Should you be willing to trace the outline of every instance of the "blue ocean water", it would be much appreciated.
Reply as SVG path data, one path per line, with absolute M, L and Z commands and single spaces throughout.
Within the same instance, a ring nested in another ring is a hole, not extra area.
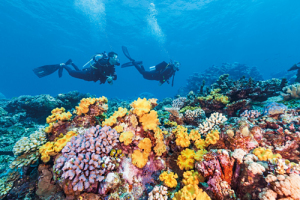
M 296 0 L 194 0 L 190 1 L 182 0 L 167 1 L 129 0 L 120 1 L 112 0 L 50 0 L 41 1 L 35 0 L 0 0 L 0 92 L 9 98 L 21 95 L 56 94 L 77 90 L 83 93 L 89 93 L 101 96 L 125 98 L 136 96 L 143 92 L 150 92 L 158 98 L 173 96 L 177 93 L 178 89 L 186 84 L 186 79 L 194 72 L 201 72 L 212 65 L 220 65 L 224 62 L 237 62 L 257 67 L 265 78 L 270 78 L 270 74 L 277 71 L 286 70 L 295 63 L 300 61 L 299 53 L 300 41 L 300 1 Z M 57 72 L 40 80 L 32 71 L 33 68 L 48 64 L 55 64 L 67 61 L 70 57 L 79 66 L 83 65 L 96 53 L 114 51 L 119 54 L 121 64 L 129 61 L 120 50 L 122 45 L 127 46 L 131 56 L 137 60 L 142 60 L 145 67 L 152 66 L 162 61 L 177 60 L 181 63 L 181 70 L 176 73 L 174 88 L 167 84 L 159 86 L 157 81 L 145 80 L 134 67 L 124 69 L 117 67 L 118 78 L 112 86 L 107 84 L 102 85 L 73 78 L 65 71 L 62 78 L 58 78 Z

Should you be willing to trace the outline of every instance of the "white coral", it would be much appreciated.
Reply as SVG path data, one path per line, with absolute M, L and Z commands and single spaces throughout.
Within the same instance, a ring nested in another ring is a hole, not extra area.
M 14 146 L 13 151 L 14 154 L 17 155 L 23 154 L 27 153 L 31 151 L 35 151 L 36 150 L 46 142 L 46 137 L 45 133 L 41 130 L 37 131 L 36 131 L 29 136 L 29 138 L 27 137 L 22 137 L 19 141 L 18 140 Z
M 217 125 L 225 122 L 226 120 L 227 122 L 227 118 L 223 115 L 221 114 L 223 113 L 221 113 L 216 112 L 214 113 L 207 119 L 203 123 L 199 125 L 199 131 L 201 134 L 205 134 L 214 128 L 214 129 L 217 128 Z
M 167 192 L 167 187 L 163 186 L 155 186 L 152 191 L 148 194 L 148 200 L 166 200 L 168 199 Z
M 233 153 L 232 152 L 232 157 L 236 159 L 239 163 L 239 164 L 243 163 L 243 159 L 246 154 L 247 154 L 244 150 L 240 149 L 235 149 Z
M 283 88 L 283 92 L 285 93 L 281 93 L 281 96 L 283 96 L 284 100 L 297 99 L 299 99 L 300 97 L 300 85 L 299 83 L 295 83 L 297 84 L 290 85 Z

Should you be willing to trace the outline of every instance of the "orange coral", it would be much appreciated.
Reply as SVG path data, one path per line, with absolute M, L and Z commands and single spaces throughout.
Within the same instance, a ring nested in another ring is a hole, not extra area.
M 134 101 L 131 105 L 134 109 L 133 108 L 133 113 L 140 117 L 145 114 L 149 112 L 151 108 L 151 103 L 149 100 L 148 102 L 146 98 L 143 99 L 139 98 L 137 99 L 139 100 Z
M 106 97 L 101 97 L 99 98 L 85 98 L 81 99 L 80 103 L 78 104 L 80 105 L 75 107 L 75 108 L 77 112 L 75 113 L 78 115 L 80 115 L 85 114 L 89 112 L 89 106 L 95 104 L 96 102 L 101 103 L 107 103 L 108 101 Z
M 65 108 L 61 107 L 62 108 L 56 108 L 51 111 L 51 115 L 46 118 L 46 122 L 49 124 L 57 121 L 63 121 L 70 120 L 70 119 L 72 116 L 73 115 L 69 112 L 65 112 Z
M 126 115 L 127 111 L 127 110 L 128 109 L 124 108 L 119 107 L 117 112 L 116 110 L 113 115 L 109 118 L 105 119 L 106 120 L 102 122 L 102 126 L 113 126 L 116 122 L 117 124 L 117 118 L 122 117 L 124 117 Z
M 145 150 L 143 151 L 149 154 L 151 151 L 151 145 L 152 147 L 151 140 L 149 138 L 145 138 L 139 142 L 138 147 L 143 150 Z
M 139 150 L 134 150 L 133 154 L 131 155 L 132 159 L 132 163 L 137 167 L 139 168 L 143 168 L 146 164 L 148 161 L 148 155 L 150 155 L 146 152 L 142 152 Z
M 153 110 L 151 110 L 149 114 L 145 114 L 139 118 L 139 120 L 142 124 L 143 128 L 146 130 L 151 130 L 155 131 L 158 125 L 160 124 L 159 121 L 157 114 L 157 112 Z
M 174 188 L 178 185 L 177 184 L 176 178 L 178 178 L 178 175 L 177 174 L 172 172 L 164 171 L 164 172 L 160 174 L 159 179 L 165 183 L 163 184 L 170 188 Z
M 155 145 L 154 150 L 157 156 L 161 156 L 165 151 L 166 153 L 166 144 L 165 146 L 163 139 L 164 139 L 163 130 L 162 132 L 160 128 L 156 128 L 158 129 L 156 130 L 154 136 L 156 140 L 156 147 Z
M 119 125 L 120 126 L 115 126 L 114 129 L 119 133 L 123 131 L 123 127 Z

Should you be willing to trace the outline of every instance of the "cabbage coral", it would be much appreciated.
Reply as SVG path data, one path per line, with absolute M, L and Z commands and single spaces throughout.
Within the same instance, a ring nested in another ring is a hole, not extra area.
M 172 172 L 164 171 L 164 172 L 160 174 L 159 179 L 164 182 L 164 185 L 170 188 L 175 188 L 177 185 L 177 181 L 175 180 L 179 177 L 178 176 L 176 173 Z
M 211 144 L 216 144 L 219 139 L 219 131 L 217 130 L 212 130 L 211 132 L 207 134 L 205 141 L 206 146 L 210 145 Z
M 198 185 L 186 185 L 188 186 L 184 186 L 182 189 L 175 193 L 174 198 L 173 196 L 172 200 L 194 200 L 192 199 L 201 200 L 211 200 L 211 199 L 207 194 L 207 193 L 203 191 L 203 190 L 198 187 Z
M 201 182 L 205 182 L 203 181 L 205 180 L 203 176 L 198 173 L 197 171 L 191 170 L 192 171 L 187 171 L 183 173 L 183 178 L 182 183 L 183 181 L 184 185 L 197 185 Z
M 199 131 L 194 129 L 192 130 L 191 131 L 189 135 L 189 139 L 193 141 L 195 141 L 202 138 L 201 137 L 201 136 L 199 132 L 197 132 Z

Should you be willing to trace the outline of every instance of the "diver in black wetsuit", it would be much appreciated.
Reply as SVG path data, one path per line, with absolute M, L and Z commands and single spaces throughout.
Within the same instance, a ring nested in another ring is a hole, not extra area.
M 40 67 L 36 68 L 33 70 L 36 75 L 41 78 L 48 75 L 53 73 L 57 70 L 59 70 L 59 77 L 63 77 L 62 76 L 63 69 L 66 69 L 69 74 L 73 77 L 81 79 L 88 81 L 92 81 L 96 82 L 99 80 L 101 85 L 107 81 L 109 84 L 113 84 L 113 80 L 117 80 L 117 75 L 115 71 L 115 65 L 120 66 L 118 56 L 115 52 L 111 52 L 107 55 L 105 52 L 100 54 L 96 54 L 89 62 L 84 65 L 82 71 L 73 63 L 71 59 L 70 59 L 65 63 L 54 65 L 47 65 Z M 74 70 L 67 65 L 72 65 L 75 70 Z
M 295 76 L 297 76 L 295 80 L 295 82 L 300 83 L 300 62 L 298 63 L 293 65 L 288 71 L 298 70 L 297 73 L 297 75 Z
M 169 80 L 172 76 L 173 77 L 172 81 L 172 85 L 173 87 L 174 83 L 175 72 L 179 70 L 180 64 L 180 63 L 175 61 L 173 64 L 173 62 L 167 63 L 164 61 L 155 66 L 150 67 L 150 71 L 146 71 L 143 66 L 141 61 L 136 61 L 130 57 L 129 53 L 126 47 L 122 46 L 123 51 L 125 55 L 131 62 L 126 63 L 121 66 L 123 68 L 133 66 L 142 74 L 145 79 L 150 80 L 155 80 L 159 81 L 159 85 L 162 85 L 166 81 L 169 85 Z

